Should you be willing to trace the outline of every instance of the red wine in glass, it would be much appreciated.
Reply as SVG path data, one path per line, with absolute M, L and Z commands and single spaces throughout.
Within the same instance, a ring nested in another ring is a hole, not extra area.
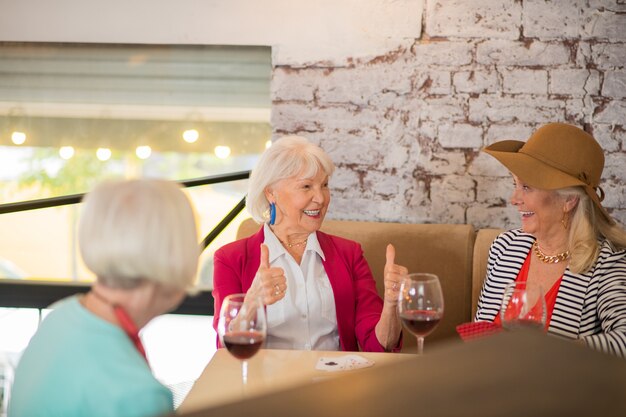
M 248 359 L 255 355 L 260 348 L 264 340 L 263 334 L 259 332 L 249 331 L 242 331 L 240 332 L 231 332 L 224 334 L 223 339 L 224 344 L 228 351 L 235 357 L 241 360 Z
M 264 341 L 267 329 L 266 324 L 265 308 L 260 298 L 241 293 L 227 295 L 222 302 L 218 323 L 218 333 L 221 342 L 233 356 L 242 362 L 242 383 L 244 387 L 247 383 L 248 369 L 247 360 L 254 356 L 259 350 Z
M 444 308 L 444 300 L 439 279 L 435 274 L 421 273 L 412 273 L 403 277 L 400 288 L 398 303 L 398 313 L 403 324 L 417 339 L 417 348 L 418 354 L 422 354 L 424 337 L 430 334 L 438 325 L 443 316 Z
M 429 310 L 407 310 L 400 314 L 400 318 L 407 329 L 416 336 L 424 337 L 430 334 L 437 326 L 442 318 L 442 314 L 437 311 Z

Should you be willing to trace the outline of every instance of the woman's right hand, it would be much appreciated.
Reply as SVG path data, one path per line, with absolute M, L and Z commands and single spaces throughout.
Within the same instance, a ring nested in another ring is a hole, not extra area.
M 285 295 L 287 287 L 286 280 L 283 269 L 279 267 L 270 267 L 269 260 L 269 249 L 265 244 L 261 244 L 260 251 L 261 249 L 260 265 L 248 293 L 260 297 L 265 305 L 271 305 L 282 299 Z

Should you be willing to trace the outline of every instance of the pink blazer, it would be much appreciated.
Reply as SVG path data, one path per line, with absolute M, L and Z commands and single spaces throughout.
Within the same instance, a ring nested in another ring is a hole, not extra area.
M 323 263 L 334 294 L 339 336 L 341 349 L 345 351 L 368 351 L 377 352 L 385 350 L 376 339 L 375 328 L 381 314 L 383 302 L 376 290 L 375 282 L 360 245 L 355 242 L 318 231 L 317 237 L 326 259 Z M 264 241 L 263 227 L 259 232 L 249 237 L 227 244 L 214 253 L 214 286 L 213 290 L 214 304 L 214 326 L 217 331 L 218 314 L 223 298 L 229 294 L 245 292 L 249 289 L 260 264 L 260 246 Z

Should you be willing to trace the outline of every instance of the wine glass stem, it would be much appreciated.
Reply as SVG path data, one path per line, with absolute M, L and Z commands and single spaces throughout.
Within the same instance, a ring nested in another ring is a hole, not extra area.
M 242 363 L 242 383 L 244 387 L 247 383 L 248 377 L 248 364 L 247 360 L 243 360 Z
M 417 336 L 417 351 L 418 355 L 422 355 L 423 354 L 423 350 L 424 338 L 420 336 Z

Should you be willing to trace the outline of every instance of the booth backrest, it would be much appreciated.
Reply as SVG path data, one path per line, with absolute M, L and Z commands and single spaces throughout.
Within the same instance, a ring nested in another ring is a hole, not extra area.
M 439 326 L 427 339 L 427 344 L 437 340 L 455 336 L 455 328 L 458 324 L 469 321 L 472 307 L 472 262 L 475 234 L 473 227 L 469 225 L 435 224 L 410 224 L 371 222 L 341 221 L 326 220 L 322 228 L 324 232 L 353 240 L 360 243 L 376 281 L 378 291 L 382 295 L 383 285 L 383 273 L 387 243 L 392 243 L 396 249 L 396 263 L 406 266 L 410 272 L 430 272 L 439 276 L 444 294 L 445 306 L 444 318 Z M 246 237 L 259 230 L 260 226 L 251 219 L 247 219 L 239 226 L 237 238 Z M 403 351 L 415 351 L 415 338 L 405 331 Z
M 492 243 L 498 235 L 504 231 L 503 229 L 488 228 L 484 229 L 479 229 L 476 234 L 473 255 L 472 291 L 472 302 L 471 319 L 473 319 L 476 313 L 478 300 L 486 274 L 489 249 Z

